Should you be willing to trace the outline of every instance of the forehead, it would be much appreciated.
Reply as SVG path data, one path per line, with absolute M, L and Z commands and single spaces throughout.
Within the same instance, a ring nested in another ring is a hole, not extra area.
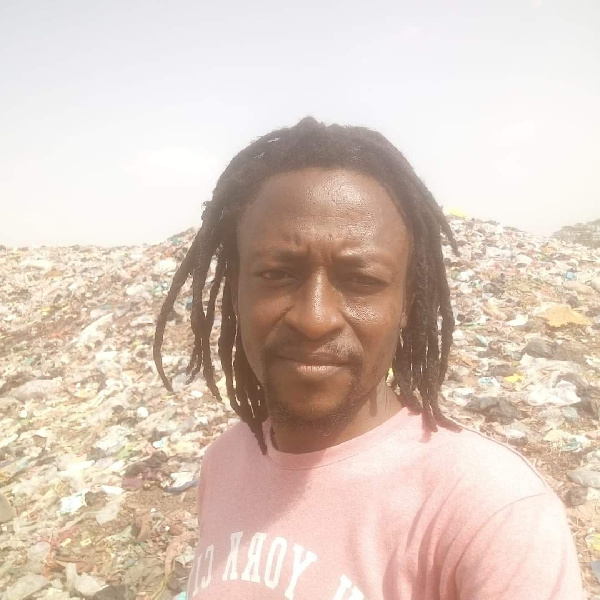
M 331 170 L 309 168 L 275 175 L 264 182 L 253 200 L 243 213 L 238 229 L 238 242 L 241 258 L 246 253 L 265 253 L 285 247 L 302 251 L 317 249 L 333 252 L 350 248 L 391 253 L 406 253 L 408 242 L 407 230 L 399 211 L 386 189 L 375 179 L 365 174 L 344 169 Z

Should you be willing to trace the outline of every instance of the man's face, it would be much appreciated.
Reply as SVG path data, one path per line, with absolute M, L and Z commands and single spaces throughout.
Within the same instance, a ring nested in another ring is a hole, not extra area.
M 346 170 L 325 170 L 311 168 L 279 174 L 266 181 L 242 216 L 238 230 L 239 260 L 237 282 L 233 282 L 236 309 L 241 326 L 244 348 L 250 365 L 265 390 L 268 410 L 272 419 L 292 426 L 327 427 L 350 418 L 374 394 L 378 384 L 384 379 L 395 352 L 400 329 L 405 325 L 406 295 L 406 277 L 410 243 L 403 220 L 385 188 L 369 176 Z

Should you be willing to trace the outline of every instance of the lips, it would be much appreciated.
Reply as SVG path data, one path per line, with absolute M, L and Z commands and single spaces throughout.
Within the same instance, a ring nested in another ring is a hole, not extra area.
M 302 380 L 316 382 L 330 377 L 344 370 L 348 363 L 341 360 L 339 356 L 323 353 L 316 353 L 310 354 L 286 352 L 277 356 L 277 361 L 283 370 L 294 377 L 298 377 Z
M 322 353 L 314 354 L 281 353 L 277 358 L 297 363 L 302 366 L 311 367 L 339 367 L 345 365 L 346 361 L 340 359 L 340 357 L 335 355 Z

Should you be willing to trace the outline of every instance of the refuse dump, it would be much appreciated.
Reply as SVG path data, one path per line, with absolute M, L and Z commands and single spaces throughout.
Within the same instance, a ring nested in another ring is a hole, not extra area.
M 585 223 L 580 223 L 564 226 L 551 237 L 570 243 L 575 243 L 594 248 L 600 248 L 600 219 L 596 219 Z
M 237 419 L 226 402 L 214 398 L 200 377 L 188 384 L 185 374 L 192 338 L 189 322 L 191 303 L 190 283 L 183 289 L 169 318 L 163 350 L 164 367 L 173 381 L 175 393 L 167 393 L 157 375 L 151 354 L 155 320 L 177 267 L 196 233 L 190 229 L 159 244 L 130 247 L 0 248 L 0 586 L 6 600 L 26 598 L 183 599 L 197 534 L 196 491 L 203 453 L 206 446 Z M 456 318 L 453 350 L 441 405 L 450 417 L 517 448 L 539 469 L 565 503 L 590 598 L 600 598 L 600 517 L 595 510 L 600 499 L 600 250 L 553 238 L 540 238 L 496 223 L 473 220 L 458 212 L 450 218 L 462 256 L 445 253 Z

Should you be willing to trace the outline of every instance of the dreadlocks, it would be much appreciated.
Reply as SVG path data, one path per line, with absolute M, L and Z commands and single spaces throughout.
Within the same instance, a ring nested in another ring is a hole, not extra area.
M 407 277 L 412 287 L 413 298 L 406 327 L 402 330 L 392 365 L 393 378 L 392 387 L 398 392 L 402 405 L 421 413 L 425 427 L 431 431 L 437 431 L 437 425 L 456 430 L 458 426 L 442 414 L 438 402 L 439 390 L 445 376 L 454 328 L 454 322 L 442 251 L 441 233 L 445 234 L 453 250 L 458 253 L 457 245 L 445 216 L 431 194 L 404 157 L 384 136 L 367 128 L 322 124 L 311 118 L 305 118 L 293 127 L 277 130 L 256 140 L 234 158 L 219 178 L 211 199 L 205 206 L 201 227 L 174 278 L 158 318 L 153 349 L 154 359 L 160 376 L 168 391 L 173 389 L 163 369 L 161 350 L 167 320 L 179 292 L 190 274 L 193 276 L 191 322 L 195 340 L 187 372 L 191 381 L 201 369 L 209 389 L 215 397 L 220 398 L 211 354 L 210 337 L 214 324 L 215 308 L 220 292 L 222 316 L 218 352 L 232 408 L 254 433 L 264 454 L 267 450 L 261 425 L 267 417 L 264 391 L 248 363 L 234 309 L 228 277 L 238 260 L 236 228 L 245 208 L 253 199 L 264 182 L 275 174 L 311 167 L 350 169 L 369 175 L 384 185 L 401 213 L 412 238 L 412 256 Z M 216 263 L 214 280 L 207 284 L 207 276 L 214 259 Z M 203 293 L 208 284 L 210 288 L 207 305 L 203 306 Z

